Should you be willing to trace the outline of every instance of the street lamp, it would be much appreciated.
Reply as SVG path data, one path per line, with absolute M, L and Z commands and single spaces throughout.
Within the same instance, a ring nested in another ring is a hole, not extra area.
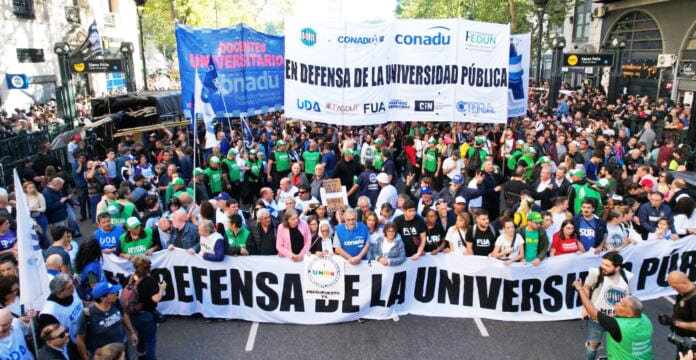
M 540 85 L 542 79 L 541 74 L 541 61 L 542 49 L 543 27 L 543 19 L 545 11 L 545 8 L 549 0 L 533 0 L 536 9 L 538 25 L 538 34 L 537 53 L 536 70 L 537 86 L 541 86 Z
M 621 72 L 622 64 L 622 54 L 623 50 L 627 45 L 625 37 L 621 36 L 617 36 L 610 41 L 610 44 L 614 52 L 614 64 L 610 84 L 610 90 L 608 96 L 608 103 L 613 104 L 619 96 L 621 86 L 622 70 Z
M 144 40 L 143 23 L 144 7 L 147 0 L 135 0 L 137 12 L 139 20 L 140 42 L 140 49 L 142 65 L 144 86 L 145 90 L 148 90 L 148 85 L 146 64 L 145 55 Z
M 134 47 L 133 43 L 129 42 L 122 42 L 119 51 L 124 54 L 126 65 L 125 69 L 127 82 L 127 91 L 132 92 L 136 91 L 134 70 L 133 59 Z
M 556 107 L 562 78 L 562 68 L 563 50 L 566 45 L 566 39 L 562 36 L 558 36 L 553 39 L 551 43 L 553 51 L 552 60 L 552 67 L 551 80 L 549 94 L 549 104 L 552 109 Z
M 71 70 L 71 54 L 72 50 L 69 44 L 65 42 L 56 42 L 53 49 L 58 59 L 59 70 L 61 78 L 61 86 L 57 89 L 56 94 L 57 103 L 60 115 L 65 121 L 69 128 L 73 128 L 76 111 L 76 108 L 74 92 L 70 79 L 72 71 Z

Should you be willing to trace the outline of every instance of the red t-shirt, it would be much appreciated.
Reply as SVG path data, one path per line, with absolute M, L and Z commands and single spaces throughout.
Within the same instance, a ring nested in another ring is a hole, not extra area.
M 554 235 L 552 244 L 552 248 L 556 250 L 555 255 L 559 255 L 575 253 L 579 250 L 577 243 L 578 239 L 574 237 L 563 240 L 561 240 L 560 235 L 560 231 Z

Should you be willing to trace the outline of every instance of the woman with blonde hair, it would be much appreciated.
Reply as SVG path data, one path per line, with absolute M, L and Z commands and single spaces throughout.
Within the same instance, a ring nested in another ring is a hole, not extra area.
M 28 181 L 23 184 L 23 188 L 25 192 L 28 206 L 32 219 L 41 229 L 42 248 L 47 248 L 49 244 L 47 231 L 48 227 L 48 220 L 45 214 L 46 210 L 46 202 L 42 193 L 37 190 L 36 185 L 32 182 Z

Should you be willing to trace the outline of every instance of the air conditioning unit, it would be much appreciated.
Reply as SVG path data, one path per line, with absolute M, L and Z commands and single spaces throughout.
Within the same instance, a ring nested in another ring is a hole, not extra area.
M 672 54 L 659 54 L 658 57 L 657 64 L 657 68 L 671 68 L 675 63 L 677 59 L 676 55 Z
M 605 6 L 599 6 L 594 9 L 592 14 L 593 18 L 602 18 L 606 16 L 607 11 L 607 7 Z

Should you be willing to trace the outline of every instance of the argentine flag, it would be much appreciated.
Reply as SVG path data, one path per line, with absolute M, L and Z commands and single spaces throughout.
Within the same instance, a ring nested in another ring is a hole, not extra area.
M 205 124 L 206 133 L 205 138 L 205 149 L 209 149 L 217 145 L 214 127 L 215 128 L 214 120 L 215 118 L 215 113 L 209 100 L 210 89 L 204 86 L 198 75 L 198 70 L 196 70 L 195 75 L 193 107 L 193 113 L 192 115 L 193 119 L 197 119 L 202 118 Z

